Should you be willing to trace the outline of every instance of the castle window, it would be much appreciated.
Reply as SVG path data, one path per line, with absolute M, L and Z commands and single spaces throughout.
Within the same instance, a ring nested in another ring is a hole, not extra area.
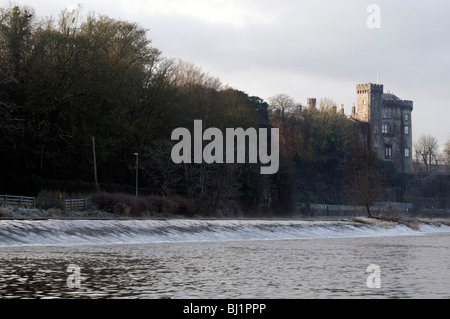
M 389 111 L 392 111 L 388 108 L 384 108 L 382 112 L 383 118 L 390 118 L 391 116 L 391 112 Z
M 405 135 L 409 135 L 409 126 L 405 126 L 404 130 L 405 134 Z
M 385 158 L 388 159 L 392 158 L 392 145 L 386 144 L 385 147 Z
M 410 148 L 405 148 L 405 157 L 408 158 L 409 158 L 411 154 L 410 155 L 411 151 L 410 153 Z
M 366 100 L 363 100 L 363 105 L 366 105 Z
M 405 124 L 408 124 L 409 120 L 409 114 L 405 114 L 404 116 L 404 120 Z
M 383 123 L 382 126 L 382 134 L 389 134 L 390 132 L 390 128 L 388 123 Z

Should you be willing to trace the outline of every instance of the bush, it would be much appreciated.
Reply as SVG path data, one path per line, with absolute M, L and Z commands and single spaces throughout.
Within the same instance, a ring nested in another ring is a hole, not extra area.
M 388 208 L 387 208 L 377 213 L 373 213 L 373 217 L 380 220 L 386 221 L 397 222 L 406 218 L 407 217 L 404 213 L 404 212 L 398 209 Z
M 175 213 L 178 214 L 185 216 L 193 216 L 195 212 L 194 206 L 193 205 L 187 198 L 180 196 L 174 196 L 170 198 L 177 206 Z
M 58 192 L 46 190 L 42 190 L 36 197 L 36 206 L 37 208 L 46 209 L 57 208 L 64 209 L 64 202 L 58 198 Z M 66 193 L 63 197 L 67 197 Z
M 11 215 L 11 211 L 10 209 L 3 206 L 0 206 L 0 217 L 10 217 Z
M 192 216 L 194 213 L 194 208 L 191 202 L 183 197 L 179 196 L 167 197 L 163 199 L 159 196 L 154 195 L 143 197 L 137 197 L 133 195 L 121 193 L 107 193 L 103 192 L 92 195 L 92 201 L 96 208 L 102 210 L 118 215 L 127 216 L 142 216 L 148 213 L 165 213 L 175 215 Z
M 63 212 L 62 209 L 58 208 L 49 208 L 47 211 L 49 217 L 61 216 Z
M 147 201 L 149 201 L 153 205 L 155 212 L 160 213 L 162 213 L 164 210 L 164 208 L 162 204 L 161 197 L 162 196 L 151 195 L 145 197 Z
M 113 213 L 117 215 L 121 215 L 127 217 L 129 217 L 131 213 L 131 207 L 124 203 L 117 203 L 113 208 Z
M 156 209 L 158 213 L 165 213 L 173 215 L 192 216 L 195 210 L 193 204 L 189 200 L 184 197 L 180 196 L 172 196 L 161 198 L 161 196 L 152 195 L 145 198 L 151 202 Z
M 125 216 L 142 216 L 146 213 L 150 213 L 154 211 L 154 208 L 151 202 L 147 199 L 143 197 L 137 197 L 132 195 L 121 193 L 98 193 L 92 196 L 92 202 L 98 209 L 107 211 L 108 212 Z

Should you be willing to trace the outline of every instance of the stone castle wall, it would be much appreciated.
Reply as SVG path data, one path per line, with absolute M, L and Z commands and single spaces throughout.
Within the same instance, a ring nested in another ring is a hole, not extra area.
M 402 100 L 388 92 L 384 98 L 383 84 L 364 83 L 366 84 L 356 84 L 357 101 L 356 105 L 352 104 L 352 109 L 350 117 L 361 122 L 370 123 L 370 141 L 372 148 L 376 153 L 380 159 L 393 162 L 398 171 L 406 173 L 412 173 L 413 169 L 413 161 L 412 119 L 413 101 Z M 316 102 L 315 98 L 307 98 L 307 108 L 316 108 Z M 340 113 L 344 115 L 344 106 L 341 105 Z M 337 112 L 337 107 L 333 107 L 334 111 Z
M 397 99 L 383 99 L 383 85 L 368 83 L 366 84 L 359 84 L 356 86 L 357 96 L 357 112 L 354 118 L 371 124 L 373 148 L 381 159 L 393 162 L 394 166 L 401 172 L 408 173 L 412 173 L 412 116 L 413 102 Z

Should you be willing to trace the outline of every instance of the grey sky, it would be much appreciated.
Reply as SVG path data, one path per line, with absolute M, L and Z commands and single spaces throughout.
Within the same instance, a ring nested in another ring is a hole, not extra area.
M 180 58 L 192 62 L 230 86 L 267 100 L 270 96 L 280 93 L 288 94 L 304 105 L 307 97 L 330 97 L 339 105 L 344 103 L 347 114 L 351 111 L 351 103 L 356 103 L 355 85 L 359 83 L 376 82 L 378 72 L 380 84 L 384 84 L 385 91 L 389 90 L 401 98 L 414 101 L 413 122 L 413 140 L 417 139 L 423 133 L 435 136 L 442 147 L 450 135 L 449 121 L 450 115 L 450 1 L 446 0 L 272 0 L 123 0 L 119 1 L 105 0 L 74 1 L 66 0 L 16 0 L 17 4 L 27 4 L 34 8 L 39 16 L 57 16 L 62 9 L 75 7 L 77 3 L 82 3 L 84 13 L 93 12 L 138 23 L 147 28 L 154 45 L 167 57 Z M 377 4 L 381 9 L 381 28 L 369 29 L 366 22 L 370 14 L 366 10 L 369 4 Z M 9 2 L 0 0 L 2 6 Z

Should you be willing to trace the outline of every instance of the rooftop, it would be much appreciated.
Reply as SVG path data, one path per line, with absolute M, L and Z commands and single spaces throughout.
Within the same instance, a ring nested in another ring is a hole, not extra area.
M 382 99 L 385 100 L 401 100 L 400 98 L 395 95 L 391 93 L 383 93 L 382 95 Z

